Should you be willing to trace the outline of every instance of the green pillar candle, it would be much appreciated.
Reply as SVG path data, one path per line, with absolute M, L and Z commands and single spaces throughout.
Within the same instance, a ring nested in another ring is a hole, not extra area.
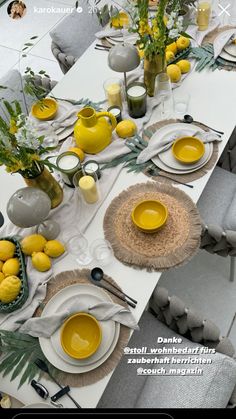
M 127 99 L 128 109 L 129 115 L 133 118 L 140 118 L 144 116 L 146 112 L 147 93 L 146 88 L 144 84 L 139 82 L 134 82 L 127 86 Z
M 73 182 L 73 177 L 74 175 L 81 167 L 80 159 L 76 153 L 68 151 L 61 154 L 57 157 L 56 164 L 61 173 L 63 180 L 67 186 L 74 187 Z

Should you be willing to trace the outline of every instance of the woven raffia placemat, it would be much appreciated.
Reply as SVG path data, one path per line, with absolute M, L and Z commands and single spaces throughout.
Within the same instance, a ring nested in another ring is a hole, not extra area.
M 153 182 L 148 182 L 135 185 L 120 193 L 111 203 L 106 212 L 104 219 L 104 231 L 106 239 L 110 241 L 116 258 L 125 264 L 138 268 L 144 268 L 150 271 L 164 271 L 170 268 L 182 265 L 195 255 L 198 250 L 200 244 L 201 224 L 200 216 L 197 208 L 189 196 L 177 188 L 170 185 L 160 184 Z M 150 234 L 145 233 L 137 229 L 133 223 L 131 217 L 131 213 L 136 204 L 143 200 L 158 200 L 164 203 L 168 209 L 168 217 L 166 225 L 156 233 Z
M 235 28 L 231 26 L 225 26 L 223 27 L 217 28 L 214 30 L 204 38 L 204 40 L 203 44 L 205 44 L 209 43 L 213 44 L 213 43 L 218 35 L 226 31 Z M 225 70 L 228 71 L 236 71 L 236 67 L 235 63 L 231 65 L 230 61 L 226 63 L 228 64 L 226 65 L 221 65 L 220 68 Z
M 64 385 L 79 387 L 90 385 L 100 380 L 112 371 L 117 365 L 123 353 L 124 346 L 127 346 L 130 334 L 130 329 L 120 324 L 120 335 L 116 346 L 113 352 L 105 362 L 97 368 L 91 371 L 79 374 L 73 374 L 64 372 L 60 372 L 57 377 L 59 382 L 60 382 Z M 45 306 L 50 299 L 58 292 L 68 286 L 76 284 L 92 284 L 88 278 L 90 271 L 86 268 L 81 270 L 77 270 L 62 272 L 51 279 L 47 284 L 47 291 L 46 298 L 41 305 Z M 128 308 L 127 304 L 118 298 L 109 293 L 108 293 L 114 302 Z M 104 278 L 112 284 L 118 286 L 118 284 L 111 278 L 104 274 Z M 35 315 L 40 316 L 42 312 L 43 306 L 36 311 Z
M 213 153 L 209 161 L 203 167 L 196 171 L 191 173 L 185 174 L 176 174 L 170 173 L 160 170 L 158 176 L 153 176 L 149 174 L 147 170 L 144 171 L 144 174 L 159 182 L 168 184 L 173 183 L 178 183 L 174 180 L 186 183 L 190 183 L 200 178 L 206 174 L 209 170 L 213 168 L 215 164 L 218 159 L 218 144 L 216 141 L 213 145 Z M 171 119 L 167 120 L 160 121 L 146 128 L 146 131 L 154 133 L 164 126 L 175 123 L 182 122 L 175 119 Z M 204 130 L 207 131 L 206 127 L 199 123 L 194 122 L 194 125 L 198 126 Z M 143 137 L 146 141 L 150 140 L 144 132 Z

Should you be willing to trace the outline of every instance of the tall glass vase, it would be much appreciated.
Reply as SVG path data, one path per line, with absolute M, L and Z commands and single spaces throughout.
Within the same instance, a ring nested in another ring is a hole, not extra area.
M 46 193 L 49 197 L 51 201 L 51 207 L 52 209 L 58 206 L 62 202 L 63 198 L 63 191 L 60 185 L 52 175 L 47 168 L 37 162 L 36 162 L 32 168 L 24 171 L 20 171 L 20 173 L 23 177 L 26 184 L 30 187 L 34 187 L 40 189 Z
M 146 86 L 147 90 L 147 94 L 152 97 L 154 96 L 155 90 L 155 84 L 156 76 L 161 73 L 165 71 L 166 67 L 166 63 L 165 59 L 164 54 L 158 54 L 148 58 L 146 57 L 145 56 L 144 63 L 144 82 Z

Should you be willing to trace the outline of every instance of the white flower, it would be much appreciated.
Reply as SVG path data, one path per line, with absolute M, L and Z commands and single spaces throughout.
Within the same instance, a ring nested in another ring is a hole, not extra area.
M 173 39 L 177 38 L 179 34 L 179 33 L 178 29 L 171 29 L 169 33 L 169 37 Z
M 19 146 L 24 147 L 30 148 L 34 150 L 38 149 L 40 145 L 40 143 L 38 139 L 38 133 L 34 122 L 24 115 L 19 115 L 18 119 L 17 120 L 17 125 L 20 126 L 20 127 L 15 135 L 15 137 Z

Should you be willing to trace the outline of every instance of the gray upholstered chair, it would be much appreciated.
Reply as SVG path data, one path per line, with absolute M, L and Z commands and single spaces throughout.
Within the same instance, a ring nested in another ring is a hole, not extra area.
M 35 102 L 35 99 L 27 95 L 23 95 L 22 91 L 27 75 L 22 77 L 19 71 L 14 69 L 6 73 L 5 76 L 0 79 L 0 85 L 8 88 L 6 89 L 1 89 L 1 98 L 6 100 L 10 102 L 17 100 L 20 102 L 23 112 L 26 113 L 30 110 L 32 103 Z M 40 75 L 36 75 L 34 79 L 35 85 L 45 88 L 45 92 L 50 92 L 56 84 L 57 82 L 50 79 L 46 77 L 41 77 Z M 0 103 L 0 116 L 5 119 L 9 119 L 9 115 L 5 112 L 2 103 Z
M 232 173 L 217 166 L 214 170 L 199 200 L 197 205 L 201 215 L 203 227 L 202 231 L 201 248 L 213 254 L 225 257 L 230 256 L 230 281 L 234 281 L 234 272 L 236 252 L 236 174 Z M 226 152 L 223 162 L 224 167 L 229 168 L 229 154 Z
M 221 336 L 218 327 L 191 308 L 187 308 L 179 298 L 174 296 L 169 297 L 167 289 L 156 287 L 150 302 L 150 311 L 144 313 L 139 324 L 141 330 L 134 332 L 128 345 L 130 352 L 125 352 L 110 381 L 97 407 L 103 408 L 223 408 L 236 403 L 235 387 L 236 383 L 236 363 L 233 358 L 234 348 L 229 339 Z M 196 359 L 207 359 L 206 363 L 197 364 L 191 363 L 187 364 L 186 348 L 190 348 L 193 352 L 203 353 L 196 358 L 194 354 L 189 358 Z M 192 376 L 184 375 L 183 369 L 192 369 L 197 367 L 203 370 L 201 374 Z M 178 339 L 179 344 L 175 342 L 162 344 L 157 342 L 157 338 Z M 153 347 L 159 350 L 166 350 L 161 354 L 145 355 L 145 347 L 149 353 Z M 167 351 L 174 353 L 175 349 L 181 349 L 184 353 L 167 357 Z M 155 375 L 147 375 L 151 369 L 156 369 Z M 180 375 L 176 376 L 175 368 L 180 370 Z M 149 363 L 143 362 L 143 358 L 150 359 Z M 134 354 L 137 348 L 143 352 Z M 208 354 L 210 348 L 216 354 Z M 177 364 L 176 358 L 183 362 Z M 163 376 L 163 368 L 167 372 Z M 167 358 L 172 359 L 169 364 Z M 143 363 L 136 362 L 141 359 Z M 130 361 L 135 359 L 136 363 Z
M 95 39 L 95 33 L 102 29 L 101 27 L 96 13 L 91 13 L 89 8 L 90 8 L 89 2 L 85 0 L 81 0 L 80 5 L 83 9 L 82 13 L 78 13 L 76 9 L 62 20 L 50 33 L 52 41 L 51 47 L 52 51 L 60 66 L 63 73 L 66 73 L 74 64 Z

